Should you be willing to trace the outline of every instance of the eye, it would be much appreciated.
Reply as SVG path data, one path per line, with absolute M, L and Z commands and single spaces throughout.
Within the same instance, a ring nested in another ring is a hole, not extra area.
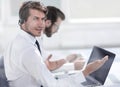
M 45 17 L 40 20 L 44 21 L 46 20 L 46 17 Z
M 38 17 L 34 17 L 33 20 L 38 20 L 39 18 Z

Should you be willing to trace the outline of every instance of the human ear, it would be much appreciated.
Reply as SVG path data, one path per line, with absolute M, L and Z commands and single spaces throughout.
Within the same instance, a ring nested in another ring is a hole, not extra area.
M 51 24 L 51 20 L 46 20 L 46 27 L 47 27 L 51 26 L 52 22 Z

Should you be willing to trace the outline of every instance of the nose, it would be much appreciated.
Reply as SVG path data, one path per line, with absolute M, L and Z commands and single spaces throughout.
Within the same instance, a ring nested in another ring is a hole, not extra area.
M 38 22 L 39 26 L 43 27 L 41 26 L 45 26 L 45 21 L 44 20 L 41 20 Z
M 41 24 L 45 24 L 45 20 L 39 20 L 40 25 Z

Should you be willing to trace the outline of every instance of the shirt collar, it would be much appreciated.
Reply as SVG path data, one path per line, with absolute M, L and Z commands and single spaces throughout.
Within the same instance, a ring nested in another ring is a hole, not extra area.
M 23 30 L 20 30 L 20 35 L 21 35 L 27 40 L 33 44 L 35 44 L 36 38 L 37 37 L 34 37 L 28 33 Z

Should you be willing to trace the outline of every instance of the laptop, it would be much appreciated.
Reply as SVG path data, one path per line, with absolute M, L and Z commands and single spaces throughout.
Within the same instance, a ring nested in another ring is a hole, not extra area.
M 114 60 L 115 56 L 115 54 L 109 51 L 99 47 L 95 46 L 94 46 L 89 59 L 87 64 L 91 62 L 102 58 L 107 55 L 109 56 L 109 57 L 106 63 L 100 68 L 96 71 L 92 73 L 88 76 L 86 77 L 86 81 L 82 83 L 83 86 L 92 87 L 103 85 L 104 85 L 106 79 L 108 75 L 110 69 Z

